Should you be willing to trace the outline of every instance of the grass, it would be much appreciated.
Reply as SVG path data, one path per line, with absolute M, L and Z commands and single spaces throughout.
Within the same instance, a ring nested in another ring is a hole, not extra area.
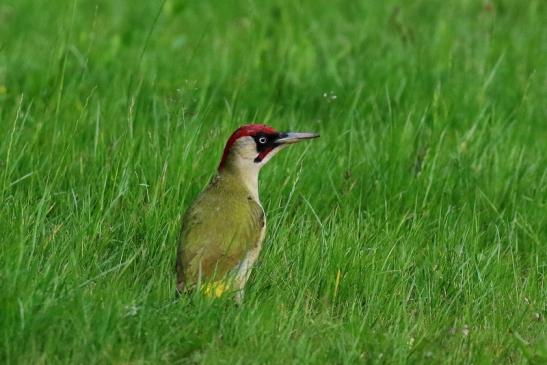
M 538 364 L 547 363 L 547 110 L 546 3 L 541 1 L 340 1 L 83 1 L 3 0 L 0 9 L 0 360 L 4 364 L 70 363 L 74 364 L 247 363 Z M 269 221 L 266 245 L 249 283 L 245 304 L 239 308 L 229 300 L 174 299 L 174 262 L 181 214 L 214 173 L 225 141 L 235 127 L 253 121 L 267 122 L 281 130 L 318 131 L 321 139 L 285 150 L 267 165 L 261 176 L 261 196 Z

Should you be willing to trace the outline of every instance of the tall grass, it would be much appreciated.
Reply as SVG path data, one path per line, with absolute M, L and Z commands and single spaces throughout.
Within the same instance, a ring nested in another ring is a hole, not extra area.
M 447 2 L 437 0 L 368 2 L 316 1 L 82 1 L 4 0 L 0 6 L 0 363 L 245 363 L 547 363 L 547 294 L 545 276 L 547 261 L 547 116 L 545 3 L 541 1 Z M 226 138 L 239 124 L 262 121 L 282 130 L 320 131 L 321 139 L 285 150 L 263 169 L 260 195 L 268 217 L 268 234 L 261 257 L 248 285 L 245 304 L 238 308 L 229 299 L 212 302 L 198 298 L 174 299 L 174 262 L 181 214 L 214 173 Z

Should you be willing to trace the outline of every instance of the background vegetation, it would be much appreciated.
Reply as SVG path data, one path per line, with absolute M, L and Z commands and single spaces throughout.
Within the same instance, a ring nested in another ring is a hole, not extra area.
M 546 287 L 547 245 L 547 54 L 546 1 L 281 1 L 107 1 L 2 0 L 0 14 L 0 362 L 7 364 L 289 363 L 547 363 Z M 174 263 L 180 215 L 214 173 L 225 141 L 234 128 L 247 122 L 265 122 L 279 129 L 320 131 L 321 139 L 283 151 L 262 172 L 261 197 L 270 222 L 265 248 L 248 287 L 246 301 L 240 309 L 229 300 L 174 299 Z

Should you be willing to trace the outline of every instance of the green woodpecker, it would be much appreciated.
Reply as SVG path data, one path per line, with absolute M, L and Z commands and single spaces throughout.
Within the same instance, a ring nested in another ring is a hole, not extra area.
M 176 268 L 177 272 L 177 291 L 181 293 L 196 289 L 208 296 L 217 297 L 228 291 L 235 292 L 237 301 L 241 303 L 244 288 L 254 264 L 260 252 L 266 229 L 266 218 L 259 199 L 258 180 L 260 169 L 276 154 L 287 145 L 320 136 L 314 133 L 281 133 L 266 125 L 253 124 L 240 127 L 231 135 L 225 147 L 217 173 L 209 184 L 188 209 L 183 218 Z

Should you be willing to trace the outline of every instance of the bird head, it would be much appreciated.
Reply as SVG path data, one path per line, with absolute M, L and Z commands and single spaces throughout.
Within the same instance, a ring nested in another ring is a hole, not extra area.
M 319 137 L 319 134 L 314 133 L 292 132 L 279 132 L 269 126 L 261 124 L 248 124 L 240 127 L 231 135 L 226 144 L 219 167 L 220 171 L 226 168 L 232 168 L 258 172 L 263 165 L 267 163 L 270 159 L 282 149 L 287 146 L 305 140 Z

